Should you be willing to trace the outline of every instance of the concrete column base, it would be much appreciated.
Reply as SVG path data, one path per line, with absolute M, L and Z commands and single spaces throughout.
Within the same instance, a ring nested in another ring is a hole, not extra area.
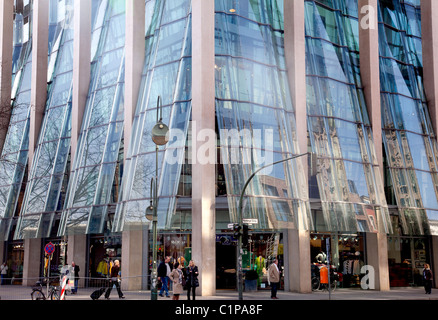
M 41 265 L 42 243 L 42 239 L 24 239 L 24 250 L 23 273 L 23 279 L 22 286 L 30 286 L 34 285 L 37 280 L 39 279 L 40 275 Z
M 79 278 L 78 287 L 84 287 L 85 283 L 85 279 L 88 275 L 88 272 L 86 270 L 87 265 L 86 256 L 88 250 L 87 245 L 87 235 L 68 235 L 67 258 L 66 264 L 71 265 L 72 260 L 80 269 L 79 274 Z
M 291 292 L 304 293 L 311 293 L 312 291 L 311 285 L 310 244 L 310 231 L 291 230 L 287 230 L 287 259 L 285 268 L 288 268 L 289 282 L 289 289 Z
M 381 291 L 389 291 L 390 289 L 389 275 L 388 256 L 388 252 L 387 235 L 379 233 L 366 233 L 366 240 L 367 256 L 368 266 L 372 267 L 374 271 L 374 287 L 372 283 L 368 284 L 370 289 Z
M 432 254 L 430 263 L 432 272 L 433 272 L 434 278 L 433 284 L 434 288 L 438 288 L 438 276 L 437 272 L 438 268 L 438 236 L 432 236 L 431 239 L 431 246 L 432 246 L 431 250 L 431 254 Z
M 132 230 L 130 231 L 124 231 L 122 234 L 122 258 L 120 265 L 122 277 L 122 290 L 130 291 L 135 290 L 142 290 L 142 279 L 141 279 L 143 271 L 143 242 L 148 240 L 143 238 L 143 230 Z

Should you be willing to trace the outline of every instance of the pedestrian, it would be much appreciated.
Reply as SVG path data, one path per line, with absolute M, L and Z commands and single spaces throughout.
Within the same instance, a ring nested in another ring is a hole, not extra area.
M 189 264 L 186 270 L 186 279 L 187 297 L 189 301 L 190 299 L 190 292 L 192 292 L 192 295 L 194 301 L 195 299 L 195 295 L 196 287 L 199 287 L 199 282 L 198 277 L 199 273 L 198 268 L 195 264 L 193 260 L 190 260 Z
M 170 279 L 173 283 L 173 296 L 172 300 L 179 300 L 179 298 L 180 294 L 184 291 L 183 287 L 184 277 L 182 270 L 182 266 L 180 263 L 176 262 L 174 266 L 174 268 L 169 277 Z
M 120 261 L 119 260 L 115 260 L 113 265 L 111 269 L 111 278 L 110 285 L 105 294 L 105 299 L 110 299 L 109 297 L 111 293 L 112 288 L 115 284 L 120 299 L 124 299 L 125 298 L 121 290 L 119 280 Z
M 158 280 L 160 280 L 162 284 L 162 286 L 160 290 L 159 296 L 163 297 L 163 292 L 165 292 L 166 296 L 166 297 L 170 297 L 168 287 L 169 281 L 169 277 L 172 269 L 169 263 L 170 261 L 170 257 L 166 256 L 164 260 L 160 264 L 158 268 Z
M 432 272 L 428 263 L 424 265 L 423 276 L 424 282 L 425 294 L 431 294 L 432 284 L 432 276 L 433 278 Z
M 0 267 L 1 281 L 1 285 L 4 285 L 8 270 L 8 267 L 5 261 Z
M 71 264 L 72 268 L 72 272 L 74 276 L 74 285 L 71 291 L 72 294 L 76 294 L 78 289 L 78 287 L 79 273 L 80 269 L 78 265 L 77 266 L 73 260 Z
M 269 266 L 268 273 L 268 283 L 270 284 L 271 288 L 271 299 L 278 299 L 277 296 L 277 292 L 280 282 L 280 273 L 278 267 L 278 260 L 274 259 L 273 263 Z

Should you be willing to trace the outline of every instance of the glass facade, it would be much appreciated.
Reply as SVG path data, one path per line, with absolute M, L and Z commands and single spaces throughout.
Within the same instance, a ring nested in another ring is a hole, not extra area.
M 215 0 L 214 5 L 214 47 L 215 129 L 215 146 L 216 174 L 209 182 L 216 187 L 216 260 L 234 254 L 232 259 L 218 263 L 220 287 L 229 288 L 228 277 L 236 262 L 236 239 L 228 228 L 238 221 L 238 205 L 242 189 L 253 172 L 262 167 L 292 157 L 314 152 L 319 158 L 318 174 L 310 177 L 301 164 L 307 157 L 270 166 L 256 175 L 249 184 L 244 197 L 243 218 L 253 220 L 245 271 L 253 270 L 258 258 L 263 257 L 268 264 L 275 255 L 286 261 L 291 238 L 286 229 L 311 231 L 310 248 L 312 264 L 330 237 L 333 265 L 340 270 L 351 260 L 368 260 L 367 233 L 388 234 L 388 256 L 391 286 L 420 285 L 419 270 L 430 261 L 431 244 L 427 236 L 438 235 L 438 147 L 424 87 L 420 0 L 378 0 L 378 25 L 382 141 L 374 141 L 373 128 L 368 112 L 361 73 L 359 36 L 360 30 L 358 0 L 304 0 L 304 43 L 299 45 L 305 55 L 306 102 L 307 150 L 299 150 L 296 112 L 289 82 L 292 71 L 287 68 L 285 25 L 287 2 L 296 0 Z M 158 185 L 158 221 L 161 255 L 170 254 L 176 259 L 191 255 L 193 237 L 192 228 L 192 168 L 201 160 L 191 158 L 196 123 L 192 122 L 192 65 L 201 61 L 192 61 L 192 0 L 144 0 L 145 19 L 144 58 L 129 143 L 124 142 L 125 62 L 125 47 L 126 5 L 132 0 L 91 0 L 91 24 L 90 81 L 76 150 L 71 151 L 73 86 L 74 36 L 74 0 L 49 0 L 47 99 L 33 159 L 29 164 L 32 62 L 32 38 L 32 0 L 14 0 L 12 81 L 10 122 L 0 158 L 0 240 L 9 242 L 4 257 L 22 265 L 24 239 L 44 238 L 43 243 L 71 235 L 87 235 L 89 243 L 112 238 L 117 239 L 115 257 L 121 257 L 121 232 L 151 228 L 144 211 L 152 201 L 152 180 Z M 158 148 L 150 137 L 161 107 L 163 122 L 170 128 L 170 142 Z M 107 254 L 108 248 L 102 242 L 87 268 L 95 276 L 95 265 Z M 383 164 L 378 161 L 375 143 L 383 144 Z M 359 288 L 357 273 L 344 283 Z M 259 289 L 265 276 L 259 273 Z
M 31 32 L 32 10 L 32 3 L 28 1 L 15 1 L 14 6 L 15 13 L 14 28 L 13 75 L 12 91 L 11 95 L 12 103 L 12 112 L 4 145 L 1 153 L 0 164 L 0 239 L 7 240 L 12 226 L 12 220 L 14 216 L 19 199 L 20 192 L 25 174 L 28 157 L 29 131 L 30 121 L 30 98 L 32 62 L 32 36 Z
M 49 80 L 48 95 L 45 112 L 38 143 L 29 175 L 18 224 L 14 237 L 18 239 L 29 238 L 44 238 L 50 235 L 54 219 L 55 211 L 62 209 L 62 201 L 65 195 L 60 192 L 65 183 L 66 167 L 69 157 L 71 129 L 71 109 L 73 62 L 73 45 L 72 0 L 59 1 L 51 1 L 49 30 L 53 31 L 53 39 L 49 44 L 50 54 L 48 72 Z
M 364 232 L 390 232 L 389 215 L 378 168 L 372 136 L 372 130 L 369 120 L 361 83 L 359 59 L 359 41 L 358 6 L 356 1 L 333 1 L 321 3 L 314 1 L 305 1 L 307 100 L 308 128 L 311 148 L 318 155 L 320 172 L 317 176 L 318 192 L 313 192 L 310 197 L 320 199 L 322 211 L 315 210 L 315 223 L 317 231 Z
M 91 77 L 90 86 L 75 158 L 73 162 L 66 198 L 59 231 L 59 235 L 81 233 L 93 234 L 105 231 L 109 207 L 117 197 L 114 193 L 115 172 L 119 170 L 119 162 L 120 150 L 122 146 L 123 118 L 124 58 L 125 28 L 125 1 L 117 0 L 99 1 L 94 18 L 92 45 Z
M 185 148 L 191 114 L 191 1 L 185 0 L 177 1 L 146 1 L 147 22 L 146 31 L 146 50 L 144 67 L 138 102 L 134 119 L 131 139 L 122 186 L 121 196 L 116 213 L 113 231 L 119 231 L 141 227 L 147 221 L 145 217 L 145 209 L 151 201 L 151 179 L 157 179 L 159 200 L 158 207 L 158 224 L 160 228 L 172 228 L 175 222 L 175 207 Z M 161 96 L 163 123 L 167 124 L 170 130 L 170 141 L 156 153 L 156 146 L 151 138 L 151 131 L 157 121 L 158 96 Z M 158 161 L 158 172 L 156 173 L 156 161 Z
M 437 235 L 438 204 L 437 197 L 437 149 L 436 136 L 433 130 L 428 110 L 423 84 L 422 40 L 421 27 L 421 14 L 420 1 L 397 1 L 379 1 L 379 26 L 381 97 L 382 123 L 383 128 L 382 137 L 385 146 L 388 182 L 389 198 L 395 198 L 395 203 L 398 208 L 404 233 L 413 235 L 432 234 Z
M 297 143 L 294 111 L 289 92 L 284 51 L 283 1 L 216 1 L 215 71 L 216 87 L 216 111 L 220 142 L 220 160 L 223 165 L 230 218 L 230 222 L 237 222 L 240 193 L 247 180 L 254 171 L 266 165 L 299 154 Z M 245 196 L 247 203 L 242 213 L 244 218 L 257 219 L 258 223 L 252 226 L 256 229 L 299 228 L 308 229 L 312 226 L 307 191 L 301 188 L 305 177 L 298 161 L 288 161 L 263 170 L 250 182 Z

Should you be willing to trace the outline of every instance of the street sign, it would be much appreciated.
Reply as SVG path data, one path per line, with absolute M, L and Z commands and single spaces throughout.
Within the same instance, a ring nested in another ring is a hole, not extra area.
M 258 224 L 258 219 L 256 218 L 254 219 L 243 219 L 243 223 L 246 224 L 250 225 L 254 224 Z
M 46 254 L 50 255 L 54 252 L 55 248 L 55 247 L 51 242 L 49 243 L 45 246 L 45 250 L 44 248 Z

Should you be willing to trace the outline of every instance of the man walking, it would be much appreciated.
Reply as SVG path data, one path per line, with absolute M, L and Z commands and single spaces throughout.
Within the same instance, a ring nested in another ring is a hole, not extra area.
M 273 263 L 269 266 L 268 273 L 268 281 L 271 287 L 271 299 L 278 299 L 277 296 L 277 292 L 280 282 L 280 273 L 278 267 L 278 260 L 274 259 Z
M 79 272 L 80 270 L 79 266 L 76 265 L 74 261 L 72 261 L 71 266 L 72 268 L 72 272 L 74 276 L 74 286 L 71 290 L 72 295 L 73 294 L 76 294 L 78 289 Z
M 158 280 L 161 280 L 162 284 L 162 286 L 159 295 L 161 297 L 163 297 L 163 291 L 165 291 L 166 295 L 166 297 L 170 297 L 168 287 L 169 282 L 169 278 L 171 271 L 171 267 L 169 264 L 170 260 L 170 256 L 166 256 L 163 262 L 161 262 L 158 268 Z

